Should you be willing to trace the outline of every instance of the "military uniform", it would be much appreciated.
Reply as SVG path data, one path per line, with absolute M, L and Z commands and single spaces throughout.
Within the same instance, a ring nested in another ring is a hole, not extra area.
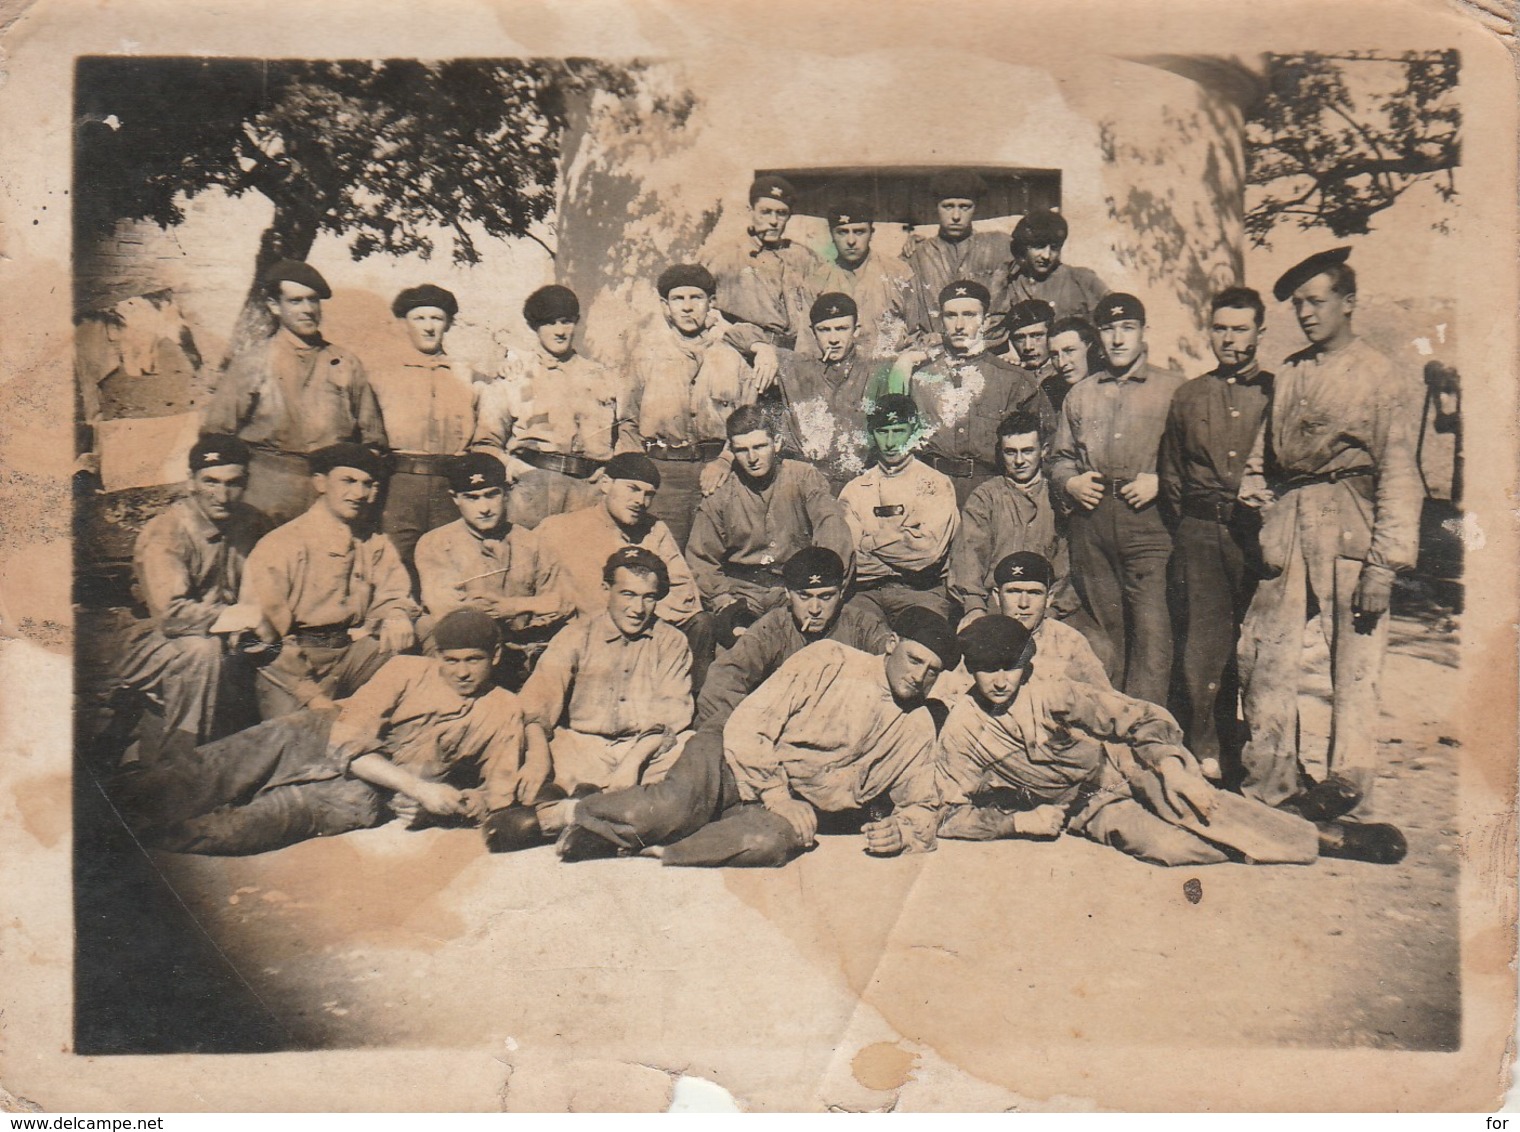
M 781 353 L 777 382 L 759 398 L 762 406 L 780 404 L 785 410 L 781 439 L 782 448 L 817 466 L 835 493 L 865 469 L 870 445 L 865 421 L 872 403 L 886 392 L 905 392 L 891 387 L 891 364 L 881 359 L 873 359 L 856 347 L 835 362 L 788 352 Z
M 738 242 L 725 241 L 718 234 L 699 252 L 698 261 L 712 272 L 717 284 L 716 305 L 729 322 L 748 324 L 762 330 L 770 344 L 790 349 L 797 347 L 799 333 L 807 324 L 807 309 L 813 297 L 813 281 L 820 264 L 816 254 L 787 238 L 768 246 L 748 231 Z
M 855 542 L 857 595 L 851 602 L 873 605 L 888 620 L 910 605 L 920 605 L 948 618 L 950 608 L 945 589 L 945 572 L 952 542 L 960 523 L 952 481 L 912 457 L 895 472 L 876 465 L 846 485 L 838 497 Z
M 857 306 L 857 350 L 871 358 L 890 358 L 906 346 L 914 283 L 911 269 L 900 259 L 891 259 L 872 252 L 859 264 L 852 268 L 832 259 L 826 259 L 818 267 L 810 289 L 813 295 L 837 292 L 851 296 Z M 819 351 L 810 331 L 799 343 L 799 353 L 815 358 Z
M 1059 263 L 1045 279 L 1036 279 L 1015 263 L 1010 267 L 1006 288 L 1006 300 L 1009 306 L 1028 300 L 1042 300 L 1054 309 L 1056 319 L 1076 317 L 1091 321 L 1098 304 L 1110 291 L 1096 273 L 1087 268 Z
M 1026 550 L 1041 555 L 1051 564 L 1055 577 L 1050 596 L 1050 611 L 1060 618 L 1076 610 L 1078 602 L 1069 577 L 1070 565 L 1066 539 L 1058 521 L 1047 481 L 1042 477 L 1022 486 L 1005 475 L 987 480 L 972 492 L 962 511 L 960 527 L 952 548 L 948 575 L 950 595 L 965 612 L 995 610 L 996 600 L 993 590 L 993 576 L 998 563 L 1011 554 Z
M 960 241 L 949 241 L 939 234 L 915 238 L 903 250 L 912 272 L 913 286 L 909 320 L 910 330 L 924 340 L 938 340 L 942 332 L 940 296 L 949 283 L 962 280 L 975 281 L 985 286 L 990 296 L 988 311 L 1001 311 L 1007 307 L 1006 294 L 1010 256 L 1007 238 L 997 233 L 975 231 Z

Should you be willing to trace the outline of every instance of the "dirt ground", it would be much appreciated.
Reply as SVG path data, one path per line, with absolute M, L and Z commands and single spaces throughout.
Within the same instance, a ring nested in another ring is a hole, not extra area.
M 492 858 L 472 831 L 375 829 L 242 860 L 148 855 L 108 831 L 79 849 L 86 890 L 126 892 L 125 901 L 80 905 L 80 1052 L 395 1047 L 493 1048 L 511 1069 L 508 1109 L 637 1107 L 662 1107 L 673 1075 L 688 1072 L 722 1083 L 744 1108 L 934 1106 L 936 1080 L 986 1088 L 986 1107 L 1059 1105 L 1072 1088 L 1027 1056 L 1028 1044 L 1451 1050 L 1460 1039 L 1456 794 L 1462 749 L 1436 706 L 1453 700 L 1458 681 L 1455 619 L 1430 609 L 1396 620 L 1384 681 L 1380 810 L 1408 834 L 1410 856 L 1395 868 L 1326 859 L 1311 867 L 1224 865 L 1171 871 L 1068 836 L 1055 843 L 945 843 L 933 854 L 883 861 L 863 856 L 860 838 L 836 837 L 781 871 L 678 871 L 642 859 L 560 865 L 549 848 Z M 1323 647 L 1309 631 L 1313 669 L 1301 702 L 1309 749 L 1322 753 L 1329 713 Z M 569 1057 L 603 1068 L 570 1090 L 532 1068 Z M 122 964 L 144 966 L 139 1002 L 123 991 Z M 154 964 L 174 970 L 173 991 L 150 976 Z M 1193 877 L 1203 886 L 1196 905 L 1183 892 Z M 98 804 L 81 784 L 83 813 Z

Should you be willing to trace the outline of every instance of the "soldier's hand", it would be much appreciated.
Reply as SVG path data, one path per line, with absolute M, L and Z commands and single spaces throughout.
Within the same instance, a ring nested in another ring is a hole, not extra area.
M 1268 488 L 1265 478 L 1258 473 L 1247 473 L 1243 475 L 1237 498 L 1244 505 L 1253 509 L 1260 509 L 1275 502 L 1275 494 Z
M 779 358 L 775 347 L 768 343 L 759 343 L 753 347 L 753 365 L 757 386 L 757 392 L 764 392 L 774 384 L 779 368 Z
M 538 798 L 552 771 L 550 764 L 545 760 L 528 758 L 517 772 L 511 786 L 513 796 L 516 801 L 524 805 L 532 805 Z
M 408 789 L 408 793 L 429 813 L 444 816 L 465 813 L 466 799 L 463 791 L 443 783 L 419 781 Z
M 477 789 L 467 789 L 461 791 L 462 805 L 462 813 L 471 819 L 478 821 L 484 818 L 488 811 L 483 792 Z
M 960 621 L 957 627 L 957 632 L 963 630 L 975 621 L 987 615 L 988 611 L 984 609 L 973 609 L 966 612 Z
M 1101 501 L 1105 490 L 1100 474 L 1094 471 L 1089 471 L 1069 478 L 1064 486 L 1068 495 L 1087 510 L 1093 510 Z
M 1118 493 L 1122 500 L 1133 509 L 1138 510 L 1148 505 L 1155 500 L 1159 489 L 1159 477 L 1154 473 L 1140 473 L 1119 488 Z
M 817 823 L 817 814 L 812 805 L 799 799 L 790 797 L 766 802 L 766 809 L 787 821 L 797 835 L 804 847 L 812 845 L 816 839 Z
M 901 824 L 889 816 L 888 818 L 867 824 L 861 827 L 866 839 L 865 852 L 877 856 L 891 856 L 903 852 L 906 847 Z
M 1157 769 L 1160 791 L 1159 805 L 1171 811 L 1171 815 L 1180 820 L 1197 820 L 1206 824 L 1214 805 L 1214 788 L 1196 767 L 1178 758 L 1167 758 Z
M 378 642 L 383 650 L 393 653 L 401 653 L 412 647 L 416 640 L 413 625 L 409 619 L 399 617 L 387 619 L 381 623 Z
M 1027 811 L 1021 811 L 1015 814 L 1013 824 L 1015 833 L 1019 836 L 1040 839 L 1052 839 L 1058 837 L 1066 827 L 1067 817 L 1065 809 L 1059 805 L 1044 804 Z
M 1389 611 L 1395 574 L 1387 569 L 1364 563 L 1351 604 L 1354 616 L 1373 621 Z
M 710 495 L 715 491 L 728 479 L 731 472 L 731 466 L 728 461 L 717 459 L 706 464 L 701 471 L 699 479 L 699 489 L 704 497 Z

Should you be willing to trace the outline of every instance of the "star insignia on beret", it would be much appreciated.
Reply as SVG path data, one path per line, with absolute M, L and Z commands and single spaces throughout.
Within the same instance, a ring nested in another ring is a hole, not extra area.
M 808 580 L 810 585 L 821 585 L 823 580 L 821 575 L 817 574 L 810 575 Z
M 206 452 L 202 458 L 204 463 L 220 459 L 220 452 Z
M 1011 568 L 1010 573 L 1014 576 L 1022 576 L 1024 572 L 1024 566 L 1015 566 Z
M 479 484 L 484 482 L 484 476 L 480 473 L 473 473 L 470 478 L 470 482 L 473 484 Z
M 964 296 L 968 295 L 968 288 L 963 286 L 955 288 L 955 294 L 958 296 Z
M 1113 305 L 1108 312 L 1110 316 L 1116 316 L 1122 314 L 1124 310 L 1123 306 L 1119 305 Z
M 768 191 L 771 196 L 779 198 L 783 195 L 781 188 L 778 186 L 772 186 Z
M 837 224 L 849 224 L 852 222 L 850 214 L 843 214 L 837 217 Z

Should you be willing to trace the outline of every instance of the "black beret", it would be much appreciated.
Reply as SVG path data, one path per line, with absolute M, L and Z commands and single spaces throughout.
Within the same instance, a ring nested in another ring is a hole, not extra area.
M 308 454 L 307 458 L 312 474 L 326 474 L 339 467 L 346 467 L 365 472 L 378 480 L 385 476 L 385 461 L 373 450 L 361 444 L 345 442 L 328 446 Z
M 1037 582 L 1049 587 L 1054 579 L 1052 566 L 1045 557 L 1033 552 L 1023 551 L 1006 556 L 998 562 L 994 571 L 994 585 L 999 587 L 1013 581 L 1026 581 Z
M 671 291 L 678 288 L 691 287 L 697 288 L 712 296 L 716 293 L 716 280 L 710 271 L 703 266 L 692 264 L 677 264 L 668 268 L 657 278 L 657 290 L 661 298 L 667 298 Z
M 837 199 L 830 204 L 826 212 L 825 218 L 830 228 L 846 224 L 874 223 L 874 217 L 872 207 L 862 198 L 852 196 Z
M 1120 321 L 1133 319 L 1144 323 L 1146 316 L 1145 307 L 1137 297 L 1127 293 L 1115 292 L 1104 296 L 1095 307 L 1093 321 L 1095 326 L 1099 328 Z
M 953 669 L 960 660 L 960 651 L 954 632 L 946 619 L 940 615 L 922 606 L 909 606 L 894 619 L 891 626 L 893 632 L 901 639 L 914 641 L 924 645 L 936 653 L 944 669 Z
M 848 316 L 858 318 L 858 307 L 854 299 L 842 292 L 828 292 L 820 295 L 814 300 L 809 313 L 809 324 L 813 325 L 826 320 Z
M 931 179 L 929 185 L 931 194 L 937 202 L 949 199 L 960 199 L 979 200 L 987 191 L 987 184 L 976 172 L 969 170 L 948 170 L 935 174 Z
M 1032 658 L 1034 643 L 1028 629 L 1017 620 L 1000 614 L 989 614 L 975 620 L 960 632 L 958 641 L 968 672 L 1008 670 L 1019 667 Z
M 1014 304 L 1009 310 L 1006 321 L 1007 329 L 1011 332 L 1025 326 L 1045 323 L 1048 331 L 1055 320 L 1055 312 L 1050 303 L 1040 299 L 1027 299 Z
M 762 198 L 779 201 L 791 209 L 795 199 L 795 190 L 791 183 L 779 175 L 767 174 L 756 177 L 750 186 L 748 199 L 751 206 Z
M 845 567 L 838 554 L 826 547 L 810 546 L 799 551 L 788 560 L 782 571 L 782 577 L 787 588 L 794 590 L 813 588 L 842 586 L 845 579 Z
M 1274 298 L 1279 301 L 1287 301 L 1298 288 L 1317 275 L 1331 268 L 1347 262 L 1352 250 L 1351 246 L 1341 246 L 1309 256 L 1284 272 L 1274 285 L 1273 292 Z
M 247 466 L 251 460 L 251 451 L 248 445 L 237 437 L 224 434 L 202 434 L 189 451 L 189 469 L 192 474 L 207 468 L 222 466 Z
M 535 329 L 541 326 L 564 319 L 578 320 L 580 316 L 580 306 L 576 295 L 568 288 L 557 284 L 542 287 L 530 294 L 524 304 L 523 315 L 529 326 Z
M 641 453 L 631 452 L 616 455 L 607 462 L 604 469 L 607 478 L 614 480 L 632 480 L 646 483 L 657 490 L 661 483 L 660 473 L 651 459 Z
M 919 420 L 919 412 L 916 404 L 911 397 L 905 394 L 887 394 L 877 399 L 869 411 L 867 420 L 868 428 L 873 430 L 893 425 L 908 424 L 916 424 Z
M 430 284 L 424 284 L 402 290 L 396 297 L 391 306 L 392 314 L 398 318 L 404 317 L 411 310 L 424 307 L 440 308 L 448 317 L 453 318 L 458 312 L 458 303 L 453 293 L 443 288 Z
M 657 580 L 658 589 L 661 595 L 668 593 L 670 584 L 668 568 L 663 560 L 651 550 L 637 545 L 628 545 L 619 548 L 610 555 L 604 566 L 603 577 L 610 584 L 618 568 L 628 568 L 653 573 Z
M 1011 246 L 1028 248 L 1064 245 L 1069 233 L 1068 223 L 1061 214 L 1049 210 L 1035 210 L 1022 217 L 1013 230 L 1011 237 Z
M 943 309 L 944 304 L 948 301 L 961 298 L 970 298 L 980 300 L 985 311 L 990 305 L 990 293 L 984 285 L 974 280 L 961 279 L 951 282 L 942 289 L 939 295 L 939 306 Z
M 451 491 L 457 493 L 483 490 L 492 487 L 505 487 L 507 482 L 505 466 L 498 457 L 482 452 L 471 452 L 449 461 L 445 470 L 445 475 Z
M 281 259 L 265 269 L 261 278 L 264 286 L 272 286 L 282 281 L 289 281 L 315 290 L 319 299 L 331 299 L 331 291 L 326 281 L 318 271 L 303 261 Z
M 433 630 L 433 643 L 440 652 L 461 649 L 478 649 L 487 653 L 493 652 L 501 643 L 500 632 L 495 620 L 484 612 L 473 609 L 456 609 L 439 620 Z

